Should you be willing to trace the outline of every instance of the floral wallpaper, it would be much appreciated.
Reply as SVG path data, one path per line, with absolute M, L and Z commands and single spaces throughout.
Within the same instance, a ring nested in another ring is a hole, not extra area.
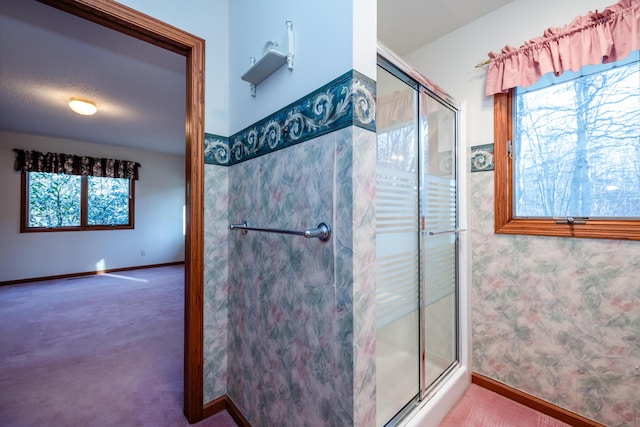
M 599 239 L 578 239 L 547 237 L 499 235 L 493 234 L 493 173 L 471 173 L 470 235 L 472 243 L 472 330 L 474 370 L 521 390 L 611 427 L 640 427 L 640 283 L 640 242 Z
M 219 166 L 205 165 L 205 210 L 204 215 L 205 237 L 204 308 L 204 403 L 209 402 L 227 393 L 227 342 L 228 320 L 228 222 L 228 168 Z
M 363 144 L 368 133 L 374 139 L 375 133 L 361 130 L 366 137 L 353 139 L 353 128 L 346 128 L 297 145 L 230 167 L 230 217 L 232 222 L 246 222 L 259 227 L 305 229 L 327 221 L 334 232 L 329 242 L 288 235 L 235 231 L 230 235 L 229 304 L 228 394 L 254 426 L 286 425 L 290 426 L 369 425 L 375 411 L 369 398 L 375 387 L 369 354 L 372 350 L 373 326 L 370 331 L 365 325 L 373 322 L 373 318 L 354 329 L 354 317 L 369 316 L 364 305 L 374 297 L 375 289 L 364 284 L 371 266 L 354 267 L 354 245 L 363 246 L 364 262 L 372 261 L 371 236 L 353 238 L 353 225 L 356 220 L 366 229 L 373 229 L 372 218 L 364 214 L 365 198 L 371 196 L 369 177 L 358 177 L 357 146 L 365 150 L 367 156 L 375 155 L 374 144 Z M 358 390 L 365 390 L 366 402 L 353 403 Z M 354 195 L 362 195 L 363 201 L 355 203 L 360 209 L 351 209 Z

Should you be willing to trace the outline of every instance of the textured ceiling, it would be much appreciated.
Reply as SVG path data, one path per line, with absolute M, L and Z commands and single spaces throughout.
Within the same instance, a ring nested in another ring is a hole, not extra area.
M 182 56 L 82 19 L 35 1 L 15 0 L 1 0 L 0 5 L 0 129 L 3 130 L 121 146 L 126 146 L 183 155 L 185 148 L 186 59 Z M 70 97 L 88 98 L 96 102 L 99 113 L 89 117 L 76 115 L 66 106 Z M 3 146 L 11 141 L 0 141 Z

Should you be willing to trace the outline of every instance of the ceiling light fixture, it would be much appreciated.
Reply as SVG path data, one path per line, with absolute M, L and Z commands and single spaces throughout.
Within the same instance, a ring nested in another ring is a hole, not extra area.
M 92 115 L 97 112 L 97 108 L 95 102 L 88 100 L 83 99 L 74 97 L 72 97 L 69 102 L 69 106 L 72 110 L 78 114 L 83 115 Z

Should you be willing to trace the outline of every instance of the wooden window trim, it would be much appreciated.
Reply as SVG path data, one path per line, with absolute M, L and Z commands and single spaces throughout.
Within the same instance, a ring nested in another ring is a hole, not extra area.
M 495 197 L 494 202 L 495 224 L 495 234 L 504 234 L 547 236 L 633 240 L 640 240 L 640 221 L 634 220 L 586 220 L 584 224 L 559 224 L 553 219 L 536 219 L 514 218 L 512 181 L 513 183 L 513 162 L 508 153 L 508 143 L 513 137 L 513 103 L 516 89 L 512 89 L 506 94 L 494 94 L 494 135 L 495 179 L 494 183 Z
M 91 231 L 108 230 L 118 230 L 135 229 L 135 224 L 134 220 L 135 216 L 134 208 L 135 204 L 135 180 L 130 180 L 129 217 L 128 224 L 110 225 L 88 225 L 88 179 L 83 175 L 81 185 L 81 211 L 80 226 L 42 227 L 29 227 L 28 188 L 28 172 L 21 172 L 21 186 L 20 233 L 45 232 Z

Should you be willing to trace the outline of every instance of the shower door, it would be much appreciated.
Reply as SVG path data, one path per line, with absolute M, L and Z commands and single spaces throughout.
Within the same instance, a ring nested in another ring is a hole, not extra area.
M 457 311 L 457 296 L 458 230 L 456 146 L 457 136 L 457 110 L 452 104 L 381 58 L 379 62 L 377 80 L 377 144 L 376 265 L 376 329 L 377 425 L 394 425 L 426 399 L 456 365 L 458 360 Z

